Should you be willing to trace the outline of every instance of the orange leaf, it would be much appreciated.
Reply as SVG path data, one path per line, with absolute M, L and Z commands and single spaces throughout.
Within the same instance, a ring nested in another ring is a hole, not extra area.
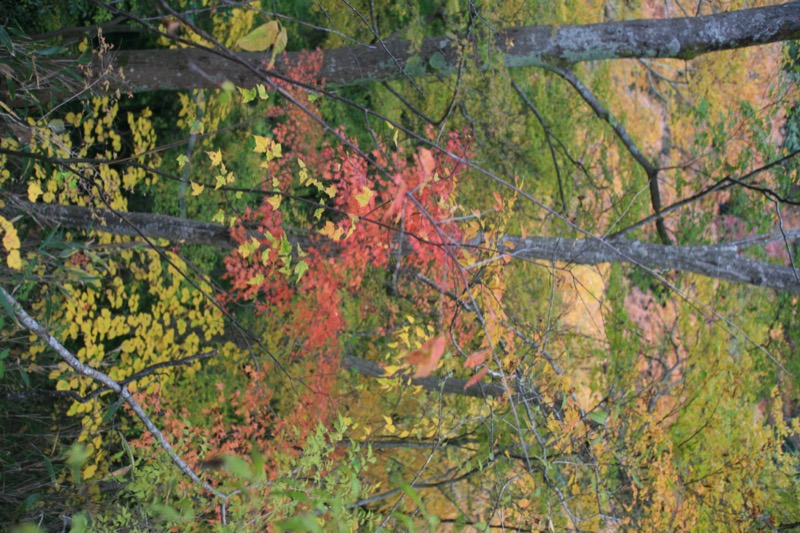
M 471 378 L 467 381 L 464 387 L 465 390 L 472 386 L 476 384 L 487 374 L 489 368 L 488 365 L 481 370 Z
M 428 341 L 420 348 L 409 355 L 407 361 L 411 364 L 417 365 L 417 371 L 413 377 L 416 378 L 423 378 L 429 376 L 437 367 L 439 361 L 443 355 L 446 342 L 445 336 L 439 336 Z
M 418 152 L 420 179 L 423 182 L 432 178 L 436 167 L 433 151 L 421 147 Z
M 400 210 L 405 199 L 405 195 L 408 190 L 407 185 L 400 175 L 395 177 L 395 182 L 398 186 L 398 189 L 393 201 L 389 208 L 384 215 L 382 219 L 384 221 L 391 219 L 392 216 Z
M 493 206 L 494 210 L 498 212 L 502 212 L 503 210 L 503 206 L 502 197 L 497 192 L 493 192 L 492 194 L 495 200 L 495 204 Z
M 473 369 L 484 362 L 490 352 L 490 348 L 487 348 L 482 350 L 475 352 L 468 356 L 464 364 L 464 367 Z

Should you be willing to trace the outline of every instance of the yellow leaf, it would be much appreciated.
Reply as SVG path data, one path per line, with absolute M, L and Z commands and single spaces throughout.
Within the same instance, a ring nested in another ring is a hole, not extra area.
M 220 150 L 215 151 L 217 152 L 211 151 L 206 151 L 207 155 L 211 161 L 212 168 L 217 166 L 221 164 L 222 160 L 222 155 Z
M 272 149 L 270 153 L 268 155 L 268 160 L 270 160 L 276 158 L 281 158 L 282 156 L 282 149 L 281 145 L 277 143 L 273 143 Z
M 254 152 L 259 153 L 266 153 L 270 147 L 271 143 L 271 139 L 265 136 L 254 135 L 255 145 Z
M 327 237 L 334 241 L 340 240 L 344 231 L 343 229 L 335 225 L 330 221 L 326 221 L 326 225 L 320 232 L 322 235 Z
M 66 391 L 70 390 L 70 388 L 69 383 L 65 380 L 59 380 L 56 385 L 56 390 L 59 391 Z
M 20 243 L 17 232 L 12 223 L 0 215 L 0 226 L 5 234 L 2 241 L 4 247 L 7 251 L 18 250 L 20 246 Z
M 269 63 L 267 68 L 271 70 L 274 66 L 275 60 L 280 53 L 282 53 L 286 46 L 287 42 L 287 33 L 285 28 L 282 28 L 275 40 L 272 55 Z
M 219 209 L 217 213 L 212 217 L 212 221 L 216 222 L 221 224 L 224 223 L 225 216 L 225 212 L 221 209 Z
M 248 280 L 248 285 L 255 286 L 259 286 L 263 283 L 264 279 L 264 275 L 259 273 L 259 274 Z
M 34 182 L 29 184 L 28 189 L 28 198 L 30 202 L 35 202 L 38 198 L 43 192 L 42 188 L 38 182 Z
M 195 183 L 196 182 L 192 182 L 191 184 L 192 190 L 192 196 L 196 196 L 200 195 L 203 191 L 204 189 L 204 185 Z
M 252 237 L 251 240 L 242 244 L 238 248 L 238 250 L 242 256 L 242 257 L 246 259 L 256 251 L 260 245 L 259 241 L 254 237 Z
M 275 40 L 274 45 L 274 55 L 277 55 L 283 52 L 285 49 L 288 39 L 286 28 L 282 28 Z
M 276 194 L 268 198 L 268 202 L 272 207 L 274 210 L 278 210 L 281 204 L 282 197 L 281 196 Z
M 267 23 L 260 25 L 248 34 L 238 39 L 236 43 L 241 49 L 252 52 L 261 52 L 266 50 L 276 42 L 280 29 L 277 21 L 271 21 Z
M 364 207 L 368 205 L 371 199 L 374 197 L 375 193 L 365 185 L 363 185 L 361 194 L 356 194 L 355 197 L 360 207 Z
M 383 366 L 384 374 L 385 376 L 390 377 L 397 373 L 397 371 L 401 368 L 400 366 L 392 365 L 388 365 L 384 367 Z M 398 344 L 394 342 L 395 346 Z
M 86 467 L 83 472 L 83 479 L 86 480 L 91 479 L 92 477 L 95 473 L 97 469 L 97 465 L 91 465 L 87 467 Z

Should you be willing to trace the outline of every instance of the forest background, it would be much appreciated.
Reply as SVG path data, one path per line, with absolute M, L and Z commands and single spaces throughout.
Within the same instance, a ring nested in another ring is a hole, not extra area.
M 546 531 L 789 530 L 800 527 L 798 385 L 800 212 L 798 90 L 800 3 L 563 1 L 296 1 L 284 2 L 4 0 L 0 44 L 0 228 L 3 246 L 0 335 L 0 526 L 18 531 L 281 530 L 523 530 Z

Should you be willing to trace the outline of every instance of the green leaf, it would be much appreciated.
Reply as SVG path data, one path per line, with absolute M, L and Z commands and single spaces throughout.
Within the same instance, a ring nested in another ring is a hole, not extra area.
M 71 526 L 70 533 L 83 533 L 89 530 L 90 523 L 89 522 L 89 518 L 86 512 L 84 511 L 71 516 Z
M 291 244 L 285 236 L 286 235 L 282 235 L 280 243 L 279 255 L 283 256 L 287 256 L 291 254 Z
M 279 26 L 277 21 L 271 21 L 256 28 L 245 36 L 238 39 L 236 44 L 244 50 L 252 52 L 262 52 L 266 50 L 275 43 L 280 31 Z
M 304 261 L 300 261 L 295 265 L 294 272 L 297 277 L 297 282 L 301 279 L 303 275 L 309 268 L 308 264 Z
M 247 89 L 239 88 L 239 92 L 241 93 L 242 97 L 242 103 L 246 104 L 252 101 L 256 98 L 257 91 L 255 88 Z
M 0 351 L 0 379 L 4 378 L 5 372 L 5 361 L 8 357 L 10 353 L 9 348 L 7 348 Z M 0 318 L 0 329 L 2 326 L 2 321 Z
M 74 443 L 66 453 L 66 463 L 73 471 L 78 470 L 85 464 L 89 457 L 89 454 L 86 449 L 82 444 Z
M 278 524 L 278 531 L 302 531 L 315 533 L 323 531 L 315 516 L 308 514 L 296 516 L 283 521 Z
M 23 381 L 27 387 L 30 387 L 31 385 L 30 379 L 25 369 L 21 366 L 18 367 L 20 374 L 20 375 Z
M 103 416 L 102 420 L 102 424 L 104 425 L 111 421 L 114 417 L 120 405 L 120 400 L 112 404 L 106 411 Z
M 13 527 L 10 531 L 12 533 L 45 533 L 45 531 L 35 524 L 31 523 L 24 523 Z
M 8 315 L 12 318 L 15 323 L 17 318 L 10 301 L 6 296 L 4 292 L 0 291 L 0 302 L 6 311 Z
M 400 486 L 401 490 L 409 496 L 417 505 L 420 509 L 424 511 L 425 507 L 419 495 L 409 483 L 403 482 Z
M 288 40 L 286 28 L 282 28 L 276 39 L 274 43 L 273 58 L 281 53 L 285 50 Z
M 10 38 L 10 37 L 3 26 L 0 26 L 0 44 L 6 47 L 12 57 L 16 56 L 15 55 L 15 51 L 13 43 Z
M 51 481 L 53 485 L 57 485 L 57 479 L 54 468 L 50 460 L 46 455 L 42 455 L 45 465 L 47 471 Z
M 254 478 L 253 471 L 249 463 L 240 457 L 233 455 L 226 455 L 224 458 L 224 462 L 226 470 L 233 475 L 238 478 L 246 480 L 250 480 Z
M 169 522 L 181 522 L 182 518 L 179 512 L 174 508 L 168 505 L 164 504 L 156 503 L 152 503 L 150 508 L 154 513 L 159 515 L 165 520 Z
M 406 527 L 408 531 L 415 531 L 414 523 L 412 519 L 407 515 L 403 513 L 399 512 L 393 512 L 390 516 L 398 520 L 403 523 Z
M 43 56 L 51 56 L 65 53 L 66 49 L 62 47 L 51 47 L 36 51 L 37 54 Z
M 429 64 L 433 69 L 438 71 L 446 69 L 449 66 L 444 56 L 441 52 L 435 52 L 429 60 Z
M 605 425 L 605 423 L 609 416 L 609 413 L 603 410 L 595 410 L 588 414 L 588 418 L 596 422 L 601 425 Z

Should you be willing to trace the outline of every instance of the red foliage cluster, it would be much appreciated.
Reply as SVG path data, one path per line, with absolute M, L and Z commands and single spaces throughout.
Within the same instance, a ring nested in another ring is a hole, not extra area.
M 252 301 L 260 313 L 289 315 L 286 332 L 296 341 L 302 340 L 309 355 L 320 348 L 335 349 L 337 335 L 344 326 L 340 309 L 342 294 L 357 294 L 368 268 L 386 269 L 391 259 L 398 259 L 398 247 L 403 236 L 402 265 L 431 275 L 445 288 L 448 284 L 444 273 L 452 267 L 461 234 L 457 225 L 451 221 L 451 200 L 463 168 L 458 163 L 427 148 L 420 148 L 410 155 L 401 146 L 391 151 L 383 145 L 366 154 L 340 130 L 336 132 L 339 138 L 335 145 L 327 140 L 315 117 L 320 117 L 317 104 L 308 101 L 303 90 L 287 85 L 285 89 L 305 110 L 285 99 L 270 112 L 279 123 L 272 129 L 275 141 L 281 144 L 283 156 L 269 162 L 265 171 L 264 188 L 271 191 L 275 185 L 292 202 L 297 188 L 297 176 L 303 167 L 313 181 L 327 189 L 320 192 L 324 209 L 321 220 L 310 220 L 311 230 L 327 225 L 327 233 L 338 241 L 333 247 L 322 235 L 314 237 L 304 260 L 310 268 L 297 283 L 280 271 L 285 265 L 285 257 L 280 256 L 274 243 L 286 237 L 282 224 L 283 217 L 266 198 L 257 210 L 248 210 L 232 230 L 232 237 L 241 244 L 258 241 L 258 247 L 251 253 L 233 252 L 225 261 L 232 284 L 229 300 Z M 320 61 L 319 56 L 308 55 L 304 61 L 290 69 L 289 76 L 300 81 L 313 80 Z M 446 140 L 446 150 L 468 156 L 464 139 L 452 133 Z
M 451 159 L 422 147 L 409 154 L 401 147 L 380 146 L 366 155 L 339 130 L 337 139 L 328 140 L 314 117 L 320 112 L 303 91 L 287 84 L 284 89 L 307 109 L 303 111 L 285 97 L 271 111 L 273 140 L 281 145 L 283 155 L 265 164 L 264 189 L 285 195 L 278 210 L 267 196 L 257 209 L 248 209 L 230 231 L 233 238 L 242 245 L 224 261 L 231 286 L 226 302 L 253 302 L 257 311 L 281 327 L 280 336 L 292 343 L 292 358 L 281 363 L 291 376 L 292 406 L 285 406 L 286 398 L 263 387 L 272 373 L 278 372 L 278 364 L 264 364 L 259 370 L 249 369 L 251 379 L 244 390 L 229 391 L 220 383 L 220 397 L 204 414 L 214 427 L 205 430 L 191 429 L 180 417 L 168 416 L 172 434 L 182 435 L 187 431 L 203 431 L 202 438 L 220 453 L 246 455 L 254 444 L 262 450 L 276 449 L 292 454 L 319 423 L 327 423 L 335 412 L 331 397 L 339 364 L 339 338 L 345 326 L 343 300 L 357 297 L 370 270 L 387 269 L 392 261 L 400 260 L 403 267 L 421 271 L 447 289 L 454 288 L 457 276 L 447 276 L 447 271 L 456 268 L 460 230 L 452 218 L 452 199 L 462 167 Z M 283 209 L 292 214 L 293 202 L 308 201 L 297 198 L 298 191 L 307 190 L 311 182 L 318 190 L 322 203 L 312 209 L 324 208 L 319 217 L 310 217 L 309 221 L 291 220 L 313 235 L 301 250 L 292 244 L 290 253 Z M 288 74 L 300 80 L 313 80 L 320 58 L 310 55 Z M 452 134 L 446 140 L 446 149 L 468 157 L 462 137 Z M 300 278 L 292 268 L 303 260 L 309 268 Z M 407 295 L 427 306 L 426 295 L 409 290 Z M 301 170 L 307 173 L 305 188 L 296 184 Z M 277 411 L 269 403 L 276 400 L 285 404 Z M 371 307 L 368 301 L 361 309 L 366 314 Z

